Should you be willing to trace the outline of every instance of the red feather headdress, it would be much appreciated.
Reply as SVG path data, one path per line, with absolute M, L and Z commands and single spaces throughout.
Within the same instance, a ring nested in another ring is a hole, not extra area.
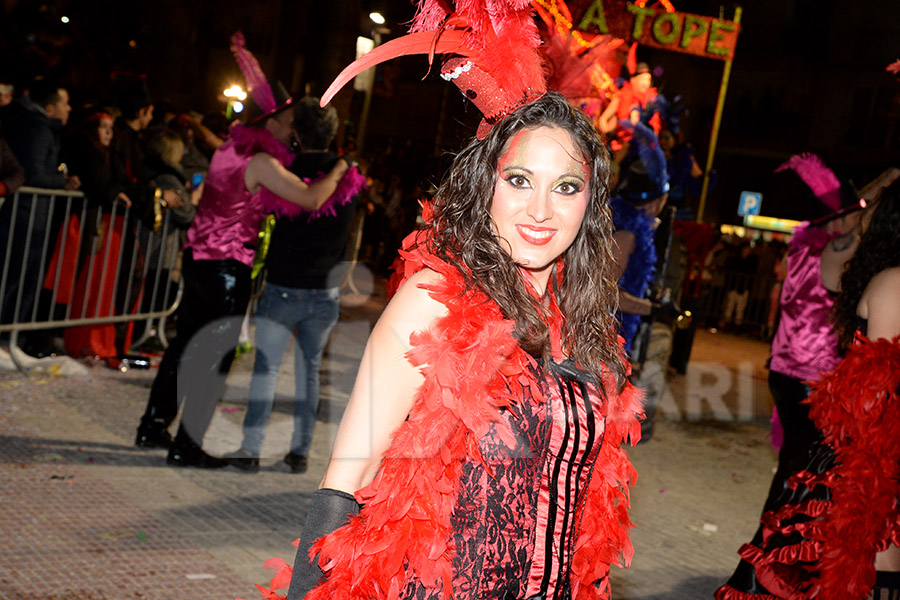
M 534 19 L 534 12 L 530 0 L 418 0 L 418 11 L 411 24 L 410 34 L 379 46 L 344 69 L 321 97 L 323 107 L 351 79 L 366 69 L 396 57 L 414 54 L 428 54 L 430 64 L 435 54 L 450 55 L 441 67 L 441 77 L 452 82 L 482 111 L 484 119 L 478 129 L 477 136 L 483 139 L 492 125 L 517 108 L 542 96 L 546 91 L 541 57 L 537 49 L 541 42 Z
M 547 68 L 547 88 L 561 93 L 573 104 L 580 107 L 593 118 L 597 118 L 617 91 L 615 80 L 619 76 L 623 66 L 624 40 L 608 35 L 597 35 L 578 30 L 574 25 L 571 13 L 564 0 L 534 0 L 533 4 L 544 25 L 541 31 L 544 42 L 541 49 Z

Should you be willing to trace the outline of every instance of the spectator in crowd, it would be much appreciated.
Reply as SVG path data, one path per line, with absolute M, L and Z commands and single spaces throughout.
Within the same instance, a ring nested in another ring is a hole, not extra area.
M 10 105 L 13 101 L 14 97 L 14 85 L 5 79 L 0 79 L 0 108 Z
M 196 142 L 197 130 L 204 127 L 189 115 L 183 114 L 174 118 L 170 125 L 171 129 L 181 136 L 184 147 L 184 151 L 180 166 L 186 178 L 193 183 L 195 174 L 200 176 L 197 181 L 198 184 L 206 174 L 209 168 L 209 159 L 198 147 Z
M 720 236 L 714 243 L 704 259 L 704 267 L 702 275 L 704 286 L 707 290 L 708 304 L 706 312 L 710 327 L 717 327 L 720 320 L 719 316 L 722 309 L 726 292 L 726 282 L 725 264 L 737 251 L 736 245 L 729 236 Z
M 722 316 L 718 328 L 723 329 L 732 322 L 738 330 L 743 325 L 744 315 L 757 271 L 758 256 L 754 252 L 754 248 L 749 240 L 743 240 L 738 245 L 738 250 L 726 260 L 724 267 L 727 289 Z
M 6 141 L 2 136 L 2 129 L 0 129 L 0 198 L 5 198 L 10 197 L 24 184 L 25 178 L 24 170 L 16 158 L 12 150 Z
M 113 135 L 113 117 L 106 109 L 90 109 L 80 123 L 69 152 L 71 169 L 79 175 L 85 195 L 84 224 L 81 211 L 74 211 L 69 220 L 65 234 L 65 248 L 60 248 L 63 238 L 61 234 L 44 283 L 45 289 L 56 290 L 56 303 L 69 306 L 70 314 L 75 317 L 110 316 L 112 308 L 115 273 L 118 268 L 124 209 L 131 204 L 131 200 L 125 193 L 124 169 L 110 151 Z M 110 323 L 67 328 L 62 332 L 67 354 L 77 358 L 93 358 L 109 360 L 117 357 L 115 326 Z M 57 261 L 62 261 L 59 280 L 55 277 Z
M 240 449 L 228 457 L 231 464 L 244 470 L 255 471 L 259 469 L 259 456 L 274 400 L 276 380 L 286 347 L 293 333 L 295 338 L 294 357 L 295 396 L 294 401 L 294 430 L 289 451 L 283 460 L 295 474 L 305 472 L 319 404 L 320 374 L 323 353 L 331 331 L 339 318 L 339 287 L 346 270 L 345 258 L 351 223 L 355 212 L 357 195 L 365 180 L 353 166 L 327 202 L 315 214 L 304 211 L 292 217 L 282 216 L 276 220 L 266 259 L 266 283 L 256 314 L 255 345 L 257 349 L 248 407 L 243 427 L 244 438 Z M 338 116 L 333 106 L 320 107 L 318 98 L 304 97 L 294 107 L 294 124 L 299 140 L 299 154 L 291 167 L 291 172 L 304 179 L 313 179 L 330 170 L 339 159 L 329 149 L 338 127 Z
M 112 78 L 115 88 L 116 102 L 121 114 L 115 121 L 112 151 L 125 170 L 125 175 L 129 186 L 126 190 L 133 199 L 137 214 L 146 214 L 145 208 L 140 200 L 144 196 L 138 189 L 144 185 L 140 180 L 142 174 L 145 151 L 142 136 L 152 121 L 154 112 L 154 105 L 144 76 L 120 73 L 115 73 Z
M 5 220 L 8 209 L 3 205 L 11 205 L 11 200 L 16 191 L 25 183 L 25 173 L 3 136 L 2 125 L 0 121 L 0 224 Z M 3 269 L 3 258 L 5 251 L 5 242 L 0 242 L 0 269 Z M 0 298 L 3 298 L 3 288 L 0 286 Z M 1 338 L 9 334 L 0 334 Z
M 25 170 L 25 185 L 44 188 L 74 190 L 81 186 L 77 176 L 67 174 L 65 166 L 60 163 L 60 131 L 68 120 L 71 109 L 67 90 L 54 80 L 40 79 L 31 84 L 29 95 L 17 98 L 4 112 L 4 127 L 6 138 L 14 154 Z M 16 204 L 6 203 L 0 215 L 0 240 L 11 241 L 0 245 L 0 265 L 7 259 L 9 266 L 6 284 L 0 304 L 0 322 L 8 323 L 17 320 L 30 320 L 42 279 L 41 261 L 45 239 L 55 239 L 56 222 L 52 218 L 52 202 L 48 197 L 28 195 L 20 198 Z M 33 219 L 30 232 L 27 224 Z M 15 312 L 18 301 L 19 311 Z
M 165 310 L 173 302 L 177 289 L 172 279 L 172 268 L 176 262 L 176 258 L 185 240 L 186 232 L 194 218 L 203 190 L 203 183 L 194 187 L 181 166 L 186 147 L 181 135 L 172 128 L 160 127 L 149 131 L 144 162 L 140 179 L 147 182 L 146 193 L 155 197 L 147 200 L 153 208 L 152 217 L 140 231 L 140 242 L 146 270 L 141 296 L 140 313 Z M 150 334 L 149 322 L 136 324 L 134 336 L 138 341 Z
M 117 160 L 124 167 L 126 186 L 125 192 L 131 199 L 132 203 L 123 232 L 122 256 L 138 256 L 142 258 L 140 248 L 136 248 L 138 227 L 152 227 L 154 216 L 154 195 L 150 190 L 148 182 L 144 177 L 144 164 L 146 148 L 146 133 L 153 119 L 155 106 L 144 75 L 116 72 L 111 76 L 117 106 L 121 113 L 114 123 L 114 135 L 111 149 Z M 120 272 L 116 292 L 115 309 L 119 314 L 136 310 L 141 291 L 142 273 L 139 269 Z M 130 345 L 130 326 L 120 324 L 117 328 L 118 344 L 124 349 Z M 177 195 L 171 193 L 169 200 L 177 203 Z
M 65 169 L 61 169 L 60 158 L 60 135 L 71 113 L 70 98 L 67 90 L 53 79 L 39 79 L 30 86 L 28 95 L 17 98 L 9 107 L 4 118 L 5 135 L 9 144 L 25 171 L 26 185 L 51 189 L 78 189 L 81 181 L 75 176 L 68 176 Z

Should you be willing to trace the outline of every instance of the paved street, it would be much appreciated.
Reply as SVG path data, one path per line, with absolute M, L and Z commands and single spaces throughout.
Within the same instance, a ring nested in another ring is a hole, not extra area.
M 254 585 L 269 580 L 263 562 L 274 555 L 293 561 L 291 541 L 297 537 L 312 490 L 321 476 L 339 417 L 347 399 L 367 333 L 384 300 L 346 295 L 343 312 L 328 349 L 323 372 L 323 406 L 307 474 L 291 475 L 279 460 L 287 450 L 291 428 L 289 399 L 293 392 L 292 361 L 288 355 L 278 382 L 278 399 L 264 447 L 263 470 L 253 476 L 230 469 L 211 471 L 167 468 L 162 450 L 142 450 L 133 446 L 135 431 L 155 370 L 134 370 L 122 373 L 98 365 L 73 375 L 0 371 L 0 600 L 114 600 L 135 598 L 157 600 L 258 598 Z M 697 336 L 688 375 L 671 377 L 671 396 L 663 405 L 654 437 L 630 451 L 640 477 L 633 491 L 634 561 L 630 570 L 614 570 L 613 597 L 623 600 L 669 600 L 707 598 L 735 567 L 737 547 L 751 536 L 775 465 L 775 454 L 766 439 L 771 402 L 765 383 L 768 344 L 702 330 Z M 222 454 L 238 447 L 253 355 L 244 355 L 235 362 L 224 402 L 220 405 L 204 444 L 211 453 Z

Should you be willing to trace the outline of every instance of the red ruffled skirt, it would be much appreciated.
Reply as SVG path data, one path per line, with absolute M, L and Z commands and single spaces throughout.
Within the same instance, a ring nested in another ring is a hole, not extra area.
M 866 599 L 875 582 L 874 555 L 891 544 L 900 545 L 900 393 L 900 339 L 870 341 L 860 335 L 839 366 L 816 384 L 809 400 L 810 414 L 824 438 L 810 449 L 809 467 L 791 476 L 783 500 L 762 515 L 760 534 L 738 552 L 752 569 L 758 586 L 749 592 L 725 585 L 716 592 L 716 600 L 820 599 L 849 600 Z

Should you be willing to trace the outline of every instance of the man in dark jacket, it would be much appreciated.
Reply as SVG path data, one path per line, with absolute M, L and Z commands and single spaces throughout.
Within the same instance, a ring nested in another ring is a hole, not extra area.
M 68 91 L 52 80 L 42 79 L 30 86 L 29 95 L 17 99 L 4 111 L 4 127 L 6 139 L 14 154 L 25 170 L 25 185 L 41 188 L 75 190 L 81 186 L 77 176 L 68 176 L 64 165 L 59 162 L 60 143 L 59 135 L 71 112 Z M 53 202 L 49 196 L 35 195 L 19 196 L 18 202 L 6 202 L 0 210 L 0 239 L 8 244 L 0 244 L 0 266 L 8 258 L 9 264 L 6 280 L 0 283 L 0 322 L 9 323 L 17 316 L 20 321 L 31 320 L 32 309 L 42 280 L 41 256 L 46 239 L 49 248 L 53 247 L 58 219 L 53 219 Z M 29 221 L 31 224 L 31 238 L 26 241 Z M 15 312 L 18 295 L 19 312 Z
M 142 76 L 122 74 L 118 74 L 114 77 L 117 105 L 123 113 L 115 122 L 112 150 L 124 168 L 129 187 L 125 191 L 134 202 L 142 196 L 137 189 L 143 185 L 143 164 L 145 157 L 145 141 L 141 138 L 153 119 L 154 105 L 145 80 Z M 135 212 L 140 212 L 140 207 L 135 207 Z

